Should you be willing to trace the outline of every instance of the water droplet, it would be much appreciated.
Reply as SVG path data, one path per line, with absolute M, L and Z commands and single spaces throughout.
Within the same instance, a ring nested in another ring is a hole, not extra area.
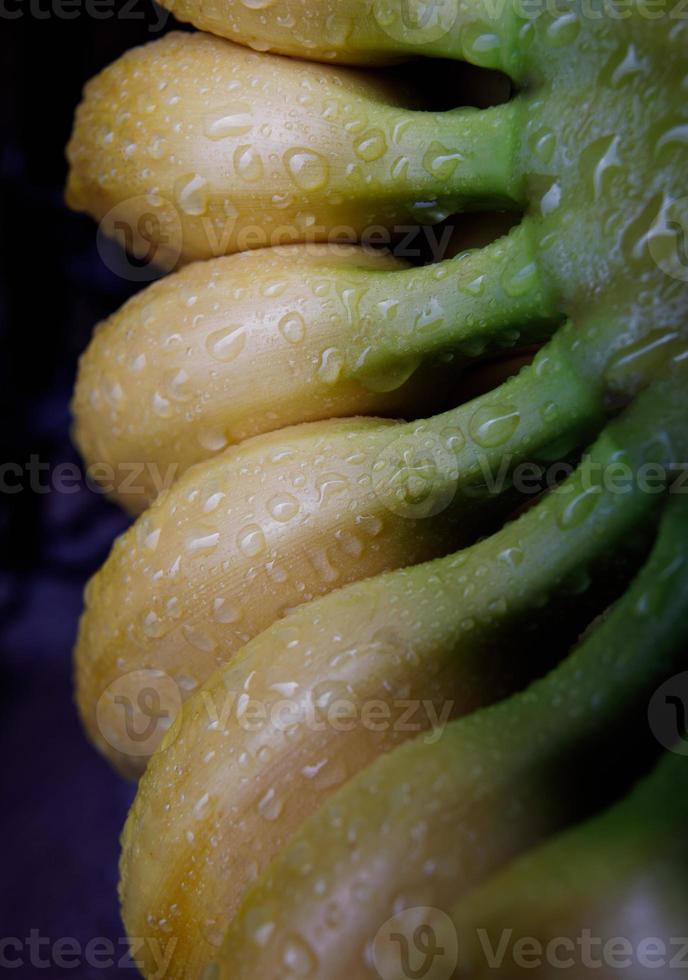
M 264 533 L 258 524 L 252 524 L 243 529 L 239 534 L 237 538 L 237 543 L 240 550 L 246 557 L 253 558 L 260 554 L 266 547 L 266 543 Z
M 142 627 L 144 634 L 150 638 L 159 638 L 164 634 L 165 630 L 163 623 L 154 611 L 150 611 L 145 616 L 143 620 Z
M 283 954 L 283 964 L 289 976 L 311 977 L 317 965 L 316 957 L 310 947 L 303 938 L 296 936 L 290 936 L 285 942 Z
M 192 174 L 181 178 L 175 185 L 175 198 L 182 211 L 189 216 L 202 216 L 207 212 L 209 188 L 206 180 L 198 174 Z
M 600 486 L 591 486 L 582 491 L 572 501 L 567 501 L 558 518 L 559 525 L 563 530 L 576 528 L 588 518 L 597 505 L 600 499 Z
M 271 822 L 277 820 L 283 812 L 284 806 L 283 801 L 276 796 L 274 788 L 270 788 L 261 799 L 258 805 L 258 810 L 263 818 Z
M 357 155 L 366 162 L 373 162 L 379 159 L 386 153 L 388 146 L 385 134 L 380 130 L 370 130 L 362 137 L 355 142 L 354 148 Z
M 252 129 L 253 121 L 251 114 L 251 107 L 247 104 L 241 103 L 228 109 L 221 117 L 215 118 L 206 125 L 206 135 L 213 140 L 220 140 L 229 137 L 238 137 L 246 134 Z
M 486 449 L 499 447 L 508 441 L 515 433 L 520 423 L 520 414 L 517 408 L 507 405 L 484 405 L 475 412 L 470 422 L 470 435 L 477 444 Z
M 213 618 L 218 622 L 227 625 L 240 621 L 241 616 L 241 612 L 232 605 L 223 597 L 216 597 L 213 602 Z
M 219 452 L 228 446 L 228 440 L 224 433 L 220 430 L 204 430 L 197 434 L 198 443 L 201 447 L 211 452 Z
M 296 498 L 289 494 L 281 494 L 272 498 L 268 503 L 268 509 L 272 517 L 279 522 L 286 523 L 293 519 L 299 512 L 299 504 Z
M 546 38 L 548 43 L 553 47 L 561 47 L 569 44 L 573 42 L 579 34 L 581 26 L 578 14 L 574 11 L 570 11 L 561 15 L 552 21 L 548 26 L 546 32 Z
M 507 295 L 514 298 L 524 295 L 533 289 L 537 281 L 537 268 L 535 262 L 531 262 L 515 270 L 507 270 L 502 280 L 502 286 Z
M 300 343 L 304 340 L 306 326 L 304 318 L 297 312 L 288 314 L 282 318 L 279 324 L 279 330 L 288 342 L 295 345 Z
M 152 403 L 154 413 L 160 417 L 165 418 L 169 418 L 173 413 L 173 411 L 169 399 L 165 398 L 160 392 L 156 391 L 153 396 Z
M 182 633 L 189 644 L 201 652 L 210 653 L 216 649 L 216 644 L 212 637 L 207 634 L 196 627 L 187 624 L 182 627 Z
M 194 532 L 187 538 L 187 550 L 192 553 L 207 552 L 214 550 L 220 539 L 220 532 L 214 532 L 210 533 L 203 531 L 198 532 Z
M 332 385 L 336 384 L 340 377 L 344 366 L 344 359 L 341 351 L 335 348 L 328 348 L 322 355 L 318 369 L 318 376 L 325 384 Z
M 171 399 L 182 402 L 187 401 L 192 397 L 192 393 L 188 390 L 189 376 L 185 369 L 182 369 L 170 371 L 165 374 L 165 387 Z
M 449 180 L 452 176 L 458 164 L 464 160 L 463 155 L 456 150 L 451 150 L 444 146 L 438 142 L 432 142 L 424 155 L 423 164 L 428 173 L 443 181 Z
M 314 191 L 323 188 L 327 183 L 329 176 L 329 165 L 326 159 L 320 154 L 304 148 L 295 148 L 287 153 L 285 157 L 286 166 L 295 184 L 304 191 Z
M 206 341 L 206 349 L 213 358 L 224 363 L 228 363 L 236 359 L 242 352 L 246 343 L 246 332 L 244 327 L 240 326 L 227 329 L 218 330 L 210 334 Z
M 261 179 L 264 175 L 264 164 L 261 156 L 254 146 L 250 145 L 242 145 L 235 150 L 234 159 L 234 165 L 237 173 L 245 182 L 255 182 Z

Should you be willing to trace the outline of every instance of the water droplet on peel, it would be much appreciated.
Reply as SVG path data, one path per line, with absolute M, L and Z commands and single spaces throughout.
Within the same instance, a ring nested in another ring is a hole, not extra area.
M 379 159 L 386 153 L 388 146 L 385 134 L 380 130 L 370 130 L 362 137 L 356 141 L 354 148 L 357 155 L 366 162 L 373 162 Z
M 201 652 L 210 653 L 216 649 L 216 644 L 212 637 L 196 627 L 187 624 L 182 627 L 182 633 L 189 644 Z
M 516 270 L 508 270 L 502 281 L 502 286 L 507 295 L 514 298 L 524 295 L 533 289 L 537 280 L 537 267 L 534 262 L 530 262 Z
M 299 504 L 296 498 L 289 494 L 281 494 L 272 498 L 268 503 L 268 509 L 272 517 L 279 522 L 285 523 L 293 519 L 299 512 Z
M 279 324 L 280 331 L 286 340 L 290 343 L 295 345 L 301 343 L 304 339 L 306 327 L 304 318 L 298 313 L 291 313 L 282 318 Z
M 246 332 L 244 327 L 240 326 L 213 332 L 209 335 L 206 341 L 206 349 L 213 358 L 224 363 L 228 363 L 236 359 L 244 349 L 246 342 Z
M 561 47 L 569 44 L 573 42 L 579 34 L 581 26 L 578 14 L 574 11 L 570 11 L 559 16 L 548 25 L 546 32 L 546 39 L 550 46 L 555 47 Z
M 203 448 L 211 452 L 219 452 L 228 446 L 228 440 L 224 433 L 220 430 L 204 430 L 198 434 L 197 438 L 199 445 Z
M 251 114 L 251 106 L 241 103 L 226 110 L 225 114 L 210 121 L 206 127 L 206 135 L 213 140 L 219 140 L 230 137 L 236 137 L 247 134 L 253 128 L 253 120 Z
M 328 348 L 322 355 L 318 369 L 318 376 L 325 384 L 332 385 L 336 384 L 340 377 L 344 366 L 344 359 L 341 351 L 335 348 Z
M 471 437 L 477 444 L 486 449 L 499 447 L 508 441 L 515 433 L 520 423 L 520 414 L 517 408 L 507 405 L 484 405 L 475 412 L 471 420 L 469 429 Z
M 443 181 L 450 179 L 459 163 L 463 162 L 464 158 L 462 154 L 458 151 L 449 149 L 438 142 L 432 142 L 425 154 L 423 161 L 423 165 L 427 172 Z
M 242 145 L 235 150 L 234 159 L 234 165 L 237 173 L 245 182 L 255 182 L 261 179 L 264 175 L 264 164 L 261 156 L 254 146 L 250 145 Z
M 258 805 L 258 810 L 263 818 L 271 822 L 277 820 L 283 812 L 284 807 L 284 803 L 276 796 L 274 788 L 270 788 L 261 799 Z
M 601 495 L 599 486 L 592 486 L 579 493 L 572 501 L 567 501 L 558 518 L 559 526 L 564 530 L 576 528 L 588 518 L 598 504 Z
M 206 180 L 197 174 L 182 177 L 175 185 L 175 198 L 182 211 L 189 216 L 202 216 L 207 212 L 209 188 Z
M 259 525 L 254 524 L 248 526 L 241 531 L 237 538 L 237 543 L 240 550 L 246 557 L 253 558 L 260 554 L 266 547 L 265 535 Z
M 213 617 L 216 621 L 226 625 L 234 623 L 240 620 L 242 613 L 238 610 L 223 597 L 216 597 L 213 602 Z
M 323 188 L 327 183 L 329 176 L 329 165 L 326 159 L 320 154 L 304 148 L 297 148 L 288 152 L 285 157 L 285 162 L 290 175 L 297 186 L 306 191 L 313 191 Z
M 173 413 L 172 407 L 170 403 L 169 399 L 165 398 L 161 393 L 156 391 L 153 397 L 152 404 L 154 413 L 160 417 L 165 418 L 169 418 Z
M 301 977 L 309 977 L 313 975 L 317 965 L 316 957 L 310 947 L 302 937 L 294 935 L 286 939 L 283 952 L 283 966 L 288 972 L 288 976 Z

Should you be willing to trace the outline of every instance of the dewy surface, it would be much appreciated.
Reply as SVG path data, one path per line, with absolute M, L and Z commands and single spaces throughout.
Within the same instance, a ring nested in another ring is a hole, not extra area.
M 129 774 L 139 774 L 147 757 L 130 758 L 115 705 L 122 677 L 135 685 L 124 693 L 136 704 L 141 673 L 167 671 L 178 705 L 239 647 L 300 602 L 363 578 L 446 553 L 477 534 L 487 500 L 471 496 L 481 466 L 568 455 L 603 426 L 605 409 L 631 399 L 655 377 L 678 368 L 688 354 L 688 169 L 688 22 L 637 2 L 620 12 L 609 4 L 565 3 L 524 16 L 516 4 L 435 4 L 430 20 L 415 26 L 404 17 L 422 5 L 275 1 L 268 6 L 230 3 L 175 8 L 198 25 L 238 40 L 260 40 L 290 54 L 373 64 L 414 54 L 455 57 L 507 72 L 517 91 L 507 105 L 437 114 L 405 109 L 404 93 L 385 77 L 260 54 L 208 35 L 174 35 L 130 53 L 89 85 L 70 147 L 70 201 L 106 222 L 136 222 L 154 208 L 162 253 L 170 265 L 271 245 L 275 229 L 287 225 L 295 242 L 331 241 L 342 222 L 358 236 L 372 223 L 391 229 L 412 218 L 436 222 L 455 209 L 503 206 L 525 211 L 522 223 L 508 238 L 485 251 L 426 270 L 351 267 L 357 304 L 346 281 L 336 299 L 314 303 L 319 273 L 290 287 L 252 328 L 267 357 L 274 336 L 284 365 L 300 361 L 287 345 L 308 336 L 309 368 L 279 390 L 272 420 L 258 397 L 241 396 L 257 438 L 205 461 L 240 436 L 244 410 L 231 419 L 228 396 L 250 350 L 239 296 L 226 292 L 222 308 L 206 310 L 193 288 L 182 296 L 201 309 L 196 350 L 158 363 L 155 346 L 189 329 L 173 301 L 167 317 L 165 285 L 157 286 L 152 307 L 136 303 L 103 331 L 85 365 L 77 404 L 80 438 L 90 455 L 148 451 L 134 438 L 139 414 L 153 424 L 148 463 L 175 455 L 174 401 L 183 402 L 194 446 L 182 465 L 199 461 L 117 544 L 110 561 L 91 585 L 77 653 L 78 702 L 90 733 L 102 751 Z M 370 395 L 397 391 L 399 411 L 412 411 L 414 368 L 439 352 L 469 356 L 540 335 L 554 335 L 534 365 L 502 388 L 440 417 L 404 426 L 378 421 L 319 421 L 275 434 L 269 428 L 324 417 L 323 386 L 311 398 L 310 370 L 347 414 L 378 409 Z M 201 976 L 224 919 L 220 908 L 214 917 L 179 916 L 180 957 L 195 949 L 193 968 L 180 961 L 173 976 Z M 321 977 L 316 960 L 292 951 L 279 930 L 269 946 L 270 968 Z M 666 466 L 686 456 L 678 440 L 664 440 L 661 401 L 646 437 Z M 207 344 L 234 366 L 215 388 L 202 386 Z M 151 895 L 168 869 L 140 857 L 140 896 Z M 583 492 L 559 532 L 594 517 L 594 500 Z M 320 332 L 328 313 L 349 332 L 345 351 Z M 222 817 L 209 790 L 193 802 L 200 814 Z M 123 325 L 137 346 L 130 354 L 112 338 Z M 282 816 L 269 796 L 260 814 L 271 825 Z M 179 272 L 180 287 L 206 274 L 195 267 Z M 378 328 L 385 302 L 394 325 Z M 88 402 L 99 417 L 88 434 Z M 670 400 L 676 408 L 684 398 L 679 383 Z M 131 391 L 146 390 L 143 411 Z M 189 702 L 194 715 L 206 688 Z M 241 921 L 251 929 L 250 904 Z M 621 437 L 614 452 L 630 450 Z
M 482 207 L 506 201 L 527 211 L 517 234 L 474 256 L 411 272 L 368 256 L 311 250 L 308 269 L 297 272 L 297 252 L 260 256 L 239 263 L 184 270 L 174 282 L 147 290 L 100 331 L 82 366 L 76 397 L 77 437 L 88 461 L 146 463 L 144 494 L 119 496 L 136 511 L 156 492 L 153 476 L 163 480 L 172 461 L 178 471 L 249 435 L 316 418 L 374 412 L 419 412 L 432 385 L 424 368 L 437 357 L 493 350 L 541 337 L 566 315 L 580 327 L 613 318 L 619 326 L 613 349 L 600 352 L 610 367 L 609 385 L 625 387 L 653 361 L 682 353 L 688 275 L 686 169 L 688 162 L 688 44 L 685 20 L 655 16 L 640 4 L 619 20 L 603 6 L 569 4 L 521 21 L 507 3 L 505 29 L 480 8 L 455 10 L 454 53 L 511 70 L 519 90 L 510 103 L 490 110 L 431 113 L 404 111 L 399 83 L 254 52 L 202 35 L 175 35 L 130 53 L 89 85 L 71 146 L 70 199 L 110 225 L 123 219 L 136 231 L 143 211 L 156 216 L 161 255 L 205 258 L 241 247 L 325 240 L 418 219 L 432 221 L 461 206 Z M 304 22 L 290 5 L 276 4 L 261 12 L 234 3 L 223 8 L 227 20 L 257 18 L 267 29 L 285 19 L 315 37 L 318 16 L 333 5 L 315 4 Z M 374 4 L 361 23 L 379 23 L 382 10 Z M 394 30 L 387 36 L 390 51 L 404 51 Z M 414 37 L 415 51 L 423 53 L 422 36 Z M 269 406 L 259 392 L 271 389 Z

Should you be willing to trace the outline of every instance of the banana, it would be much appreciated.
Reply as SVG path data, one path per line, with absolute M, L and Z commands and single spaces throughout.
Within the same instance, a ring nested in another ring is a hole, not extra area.
M 625 445 L 629 472 L 639 473 L 657 416 L 666 409 L 667 432 L 677 432 L 665 461 L 681 450 L 685 412 L 675 387 L 659 391 L 606 431 L 571 480 L 514 523 L 492 537 L 455 556 L 359 583 L 301 608 L 251 642 L 190 701 L 145 773 L 123 837 L 121 894 L 124 920 L 131 936 L 153 929 L 156 940 L 175 939 L 172 977 L 201 977 L 252 881 L 334 791 L 374 759 L 409 738 L 412 731 L 435 729 L 423 742 L 429 753 L 435 748 L 443 762 L 430 765 L 433 773 L 448 757 L 439 743 L 449 737 L 446 722 L 503 696 L 537 673 L 549 631 L 561 647 L 604 602 L 605 558 L 636 536 L 663 500 L 630 481 L 627 494 L 608 487 L 605 474 Z M 415 799 L 415 817 L 432 795 L 428 789 Z M 400 847 L 411 844 L 400 834 Z
M 302 422 L 359 415 L 419 416 L 424 408 L 436 408 L 444 389 L 459 388 L 458 371 L 469 358 L 545 339 L 559 322 L 555 300 L 539 277 L 532 275 L 517 296 L 509 295 L 503 283 L 533 265 L 533 248 L 524 226 L 485 249 L 463 254 L 441 265 L 414 270 L 389 255 L 357 247 L 306 245 L 256 251 L 193 264 L 142 291 L 99 328 L 81 360 L 73 404 L 75 440 L 89 468 L 106 467 L 115 500 L 138 513 L 191 465 L 249 437 Z M 135 481 L 123 479 L 134 464 L 139 469 Z
M 647 700 L 657 686 L 685 662 L 685 643 L 688 638 L 688 567 L 686 551 L 686 505 L 680 496 L 671 508 L 653 556 L 624 599 L 563 665 L 523 694 L 453 723 L 434 746 L 419 738 L 383 756 L 338 791 L 300 830 L 249 890 L 210 971 L 223 980 L 289 975 L 290 965 L 298 962 L 302 975 L 318 980 L 375 978 L 390 949 L 390 933 L 399 933 L 397 916 L 407 910 L 409 919 L 446 909 L 511 860 L 623 792 L 657 747 L 646 725 Z

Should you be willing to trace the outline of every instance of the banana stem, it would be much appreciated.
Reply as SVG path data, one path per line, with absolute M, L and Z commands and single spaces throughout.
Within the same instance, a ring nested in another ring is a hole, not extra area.
M 385 167 L 384 180 L 379 192 L 384 196 L 402 196 L 413 203 L 410 210 L 413 218 L 424 224 L 437 220 L 437 208 L 441 208 L 441 217 L 469 206 L 472 211 L 484 206 L 515 208 L 524 207 L 526 202 L 524 182 L 519 168 L 514 165 L 522 128 L 521 101 L 513 100 L 507 103 L 483 110 L 465 108 L 441 113 L 416 111 L 400 114 L 397 108 L 385 107 L 378 110 L 385 130 L 389 131 L 394 148 L 391 176 L 388 155 L 367 171 L 374 173 L 381 166 Z
M 352 374 L 364 383 L 373 385 L 388 372 L 390 363 L 419 360 L 437 353 L 450 352 L 460 358 L 472 358 L 521 345 L 538 343 L 550 338 L 561 321 L 557 292 L 541 275 L 532 241 L 530 224 L 526 221 L 495 242 L 481 249 L 463 253 L 453 259 L 412 271 L 368 273 L 369 290 L 360 304 L 360 323 L 379 322 L 374 339 L 362 352 Z

